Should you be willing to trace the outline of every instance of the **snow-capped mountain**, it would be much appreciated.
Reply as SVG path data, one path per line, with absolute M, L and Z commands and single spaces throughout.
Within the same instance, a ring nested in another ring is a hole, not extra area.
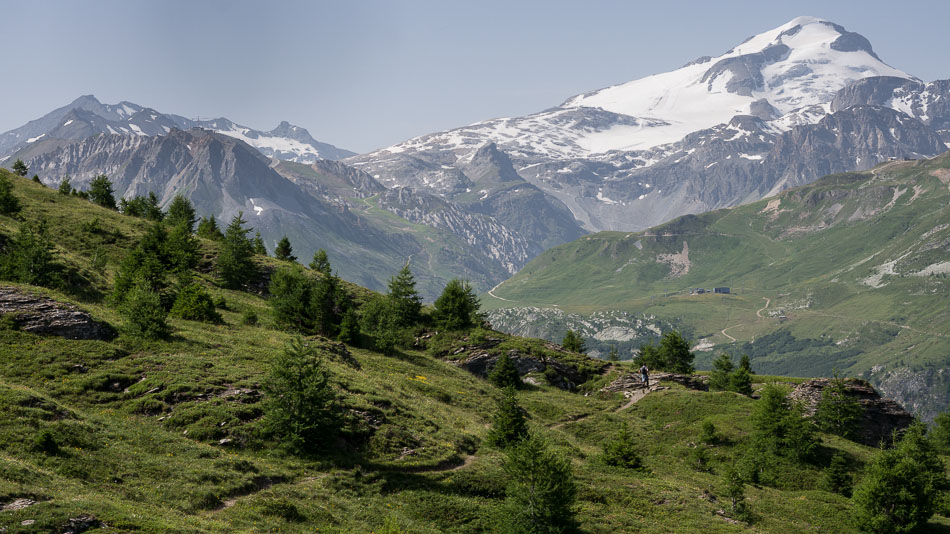
M 348 160 L 389 186 L 404 185 L 429 189 L 447 198 L 457 197 L 466 165 L 482 146 L 492 143 L 509 155 L 521 177 L 570 208 L 575 218 L 589 230 L 635 230 L 657 224 L 675 216 L 748 202 L 783 188 L 809 182 L 828 172 L 864 169 L 888 158 L 933 156 L 947 148 L 950 90 L 941 82 L 925 84 L 879 59 L 868 40 L 830 21 L 801 16 L 774 29 L 758 34 L 718 57 L 704 56 L 676 70 L 568 98 L 563 104 L 529 116 L 493 119 L 453 130 L 427 135 Z M 806 142 L 796 147 L 790 140 L 824 137 L 831 145 Z M 866 92 L 882 83 L 891 89 Z M 855 86 L 866 88 L 852 95 Z M 867 109 L 851 110 L 859 104 Z
M 42 139 L 78 140 L 98 134 L 150 136 L 166 135 L 173 129 L 184 130 L 197 127 L 210 130 L 240 139 L 256 148 L 266 156 L 303 163 L 311 163 L 319 159 L 339 160 L 355 153 L 313 139 L 306 129 L 282 121 L 274 130 L 265 132 L 252 129 L 235 123 L 225 118 L 209 120 L 195 120 L 172 114 L 166 114 L 126 101 L 115 104 L 103 104 L 91 95 L 83 95 L 69 104 L 23 126 L 0 135 L 0 159 Z

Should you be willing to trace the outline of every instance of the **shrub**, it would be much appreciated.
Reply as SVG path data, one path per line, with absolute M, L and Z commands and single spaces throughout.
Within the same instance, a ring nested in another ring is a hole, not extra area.
M 259 321 L 258 316 L 253 310 L 245 310 L 242 314 L 240 321 L 242 325 L 249 326 L 253 326 L 257 325 Z
M 178 292 L 176 299 L 169 315 L 188 320 L 220 323 L 222 319 L 215 309 L 215 307 L 211 297 L 207 290 L 197 283 L 193 283 L 186 286 Z
M 165 337 L 170 333 L 170 329 L 166 321 L 167 313 L 162 304 L 160 295 L 143 282 L 135 284 L 129 292 L 121 309 L 126 320 L 129 333 L 134 336 L 149 339 L 155 339 Z
M 509 387 L 504 390 L 503 396 L 492 419 L 492 424 L 485 441 L 490 445 L 505 448 L 525 439 L 528 434 L 527 424 L 524 413 L 517 402 L 515 388 Z
M 47 428 L 41 431 L 34 437 L 33 450 L 48 455 L 56 455 L 60 453 L 60 448 L 53 431 Z
M 506 533 L 547 534 L 573 532 L 577 527 L 573 506 L 576 499 L 576 488 L 569 461 L 550 450 L 541 438 L 533 436 L 510 448 L 504 464 L 504 470 L 509 479 L 505 494 L 506 499 L 498 530 Z
M 58 192 L 62 195 L 68 196 L 72 194 L 73 188 L 68 175 L 65 175 L 61 181 L 58 188 Z
M 708 420 L 703 420 L 701 428 L 701 433 L 699 439 L 700 443 L 713 444 L 718 443 L 719 439 L 714 423 Z
M 331 383 L 331 375 L 313 348 L 307 345 L 299 337 L 292 340 L 280 354 L 272 361 L 269 374 L 264 383 L 264 390 L 267 396 L 265 403 L 265 429 L 269 434 L 278 438 L 291 450 L 298 453 L 312 453 L 331 441 L 340 428 L 342 420 L 337 403 L 337 397 Z
M 607 465 L 629 469 L 638 469 L 642 467 L 642 459 L 638 452 L 632 435 L 624 425 L 617 436 L 603 444 L 603 452 L 601 456 L 601 461 Z
M 496 361 L 495 364 L 487 377 L 489 381 L 496 386 L 502 388 L 512 387 L 516 389 L 520 388 L 523 384 L 519 373 L 513 362 L 507 353 L 503 353 Z

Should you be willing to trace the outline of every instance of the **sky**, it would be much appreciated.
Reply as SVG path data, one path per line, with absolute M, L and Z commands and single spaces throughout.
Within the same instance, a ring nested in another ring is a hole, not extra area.
M 572 95 L 674 69 L 699 56 L 721 54 L 749 37 L 804 14 L 831 20 L 867 37 L 884 62 L 927 81 L 950 78 L 950 56 L 944 33 L 950 5 L 946 0 L 729 1 L 548 1 L 357 0 L 335 1 L 65 0 L 0 0 L 5 22 L 0 67 L 6 83 L 0 83 L 0 132 L 13 129 L 87 93 L 105 103 L 132 102 L 167 113 L 204 118 L 226 117 L 248 127 L 269 131 L 283 119 L 308 129 L 315 139 L 360 153 L 388 146 L 409 138 L 497 117 L 524 115 L 558 105 Z

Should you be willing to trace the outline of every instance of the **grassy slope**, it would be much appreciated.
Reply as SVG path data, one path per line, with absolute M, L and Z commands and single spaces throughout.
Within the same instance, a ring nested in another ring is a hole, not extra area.
M 612 308 L 652 314 L 684 325 L 723 348 L 731 347 L 733 337 L 741 344 L 784 329 L 800 339 L 826 337 L 841 344 L 827 347 L 809 361 L 775 357 L 760 362 L 771 371 L 804 375 L 829 374 L 834 366 L 854 375 L 885 363 L 918 370 L 948 366 L 950 311 L 946 304 L 950 291 L 947 275 L 913 276 L 927 266 L 950 261 L 950 219 L 948 185 L 950 178 L 950 154 L 927 161 L 889 163 L 865 174 L 851 173 L 827 177 L 812 185 L 782 193 L 778 196 L 737 208 L 684 217 L 641 233 L 604 232 L 549 250 L 492 292 L 484 301 L 488 307 L 559 306 L 561 310 L 585 313 Z M 675 277 L 668 261 L 656 261 L 663 255 L 681 253 L 688 244 L 689 272 Z M 689 296 L 689 287 L 731 286 L 733 295 Z M 891 260 L 894 273 L 879 277 L 880 288 L 870 287 L 865 281 Z M 885 339 L 871 334 L 890 333 Z
M 370 532 L 397 525 L 408 532 L 479 532 L 490 530 L 490 519 L 504 495 L 500 452 L 480 446 L 498 390 L 461 369 L 416 351 L 389 357 L 350 347 L 352 359 L 335 356 L 329 343 L 317 340 L 338 384 L 345 406 L 355 418 L 383 421 L 361 449 L 348 451 L 345 443 L 326 457 L 310 460 L 290 458 L 259 437 L 261 400 L 240 390 L 257 390 L 271 358 L 290 337 L 270 327 L 266 302 L 255 295 L 212 288 L 229 303 L 223 326 L 172 320 L 175 334 L 170 340 L 145 344 L 123 336 L 111 342 L 62 340 L 0 329 L 0 503 L 27 496 L 39 503 L 26 509 L 0 513 L 0 526 L 10 532 L 50 532 L 71 517 L 92 513 L 116 531 L 167 532 L 328 532 Z M 789 471 L 785 489 L 750 487 L 746 491 L 758 519 L 752 528 L 731 524 L 713 514 L 724 505 L 699 498 L 705 490 L 719 494 L 719 471 L 736 453 L 735 447 L 750 430 L 749 416 L 755 401 L 729 393 L 701 393 L 674 388 L 652 394 L 626 411 L 616 411 L 626 402 L 620 396 L 580 395 L 540 386 L 519 395 L 534 428 L 572 461 L 579 488 L 578 513 L 586 532 L 786 532 L 790 530 L 850 532 L 848 500 L 816 489 L 821 474 L 814 468 Z M 24 180 L 16 180 L 16 191 L 25 202 L 24 216 L 30 224 L 41 211 L 50 219 L 61 257 L 85 271 L 89 268 L 87 237 L 77 228 L 94 216 L 120 235 L 98 246 L 109 259 L 104 275 L 90 276 L 96 289 L 104 291 L 122 253 L 144 229 L 143 222 L 107 212 L 78 199 L 63 197 Z M 646 471 L 632 472 L 602 467 L 595 460 L 601 444 L 623 423 L 631 427 L 645 457 Z M 689 458 L 703 419 L 711 417 L 728 441 L 712 448 L 711 472 L 694 469 Z M 825 447 L 847 451 L 857 466 L 869 458 L 871 449 L 826 436 Z M 49 456 L 30 447 L 37 433 L 49 428 L 61 446 L 61 453 Z M 80 304 L 97 318 L 121 327 L 123 320 L 105 305 L 86 299 Z M 260 327 L 239 326 L 239 315 L 251 308 L 265 319 Z M 0 216 L 0 232 L 9 234 L 18 222 Z M 58 292 L 28 288 L 69 302 L 75 298 Z M 934 532 L 950 531 L 946 519 L 934 520 Z

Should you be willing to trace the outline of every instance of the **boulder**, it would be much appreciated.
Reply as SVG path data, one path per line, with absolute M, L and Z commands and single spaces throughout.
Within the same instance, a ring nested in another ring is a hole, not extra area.
M 96 321 L 87 313 L 74 306 L 55 301 L 49 298 L 33 295 L 12 286 L 0 286 L 0 315 L 9 315 L 19 330 L 41 335 L 54 335 L 69 339 L 98 340 L 110 340 L 117 334 L 111 326 Z

